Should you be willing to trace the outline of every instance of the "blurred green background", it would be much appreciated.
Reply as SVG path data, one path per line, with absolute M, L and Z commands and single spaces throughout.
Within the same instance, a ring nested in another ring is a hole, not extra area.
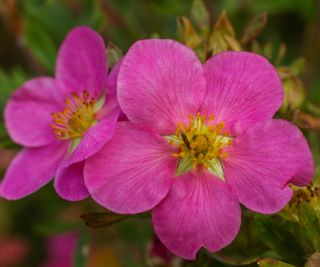
M 67 32 L 75 26 L 84 24 L 92 27 L 102 35 L 106 42 L 114 44 L 125 53 L 132 43 L 139 39 L 148 38 L 180 38 L 177 33 L 177 16 L 191 17 L 190 11 L 193 4 L 192 0 L 18 0 L 0 0 L 0 173 L 4 173 L 10 160 L 19 147 L 12 142 L 6 133 L 2 116 L 5 103 L 12 91 L 28 79 L 40 75 L 54 75 L 54 68 L 57 51 Z M 51 183 L 38 192 L 22 200 L 11 202 L 0 199 L 0 267 L 19 266 L 24 267 L 73 267 L 59 263 L 44 265 L 52 258 L 61 258 L 65 256 L 48 247 L 57 234 L 68 233 L 71 229 L 76 231 L 75 238 L 77 246 L 70 242 L 70 252 L 77 251 L 73 257 L 77 259 L 74 266 L 87 266 L 85 252 L 89 250 L 90 267 L 109 266 L 232 266 L 211 255 L 201 252 L 196 262 L 183 262 L 178 259 L 171 259 L 164 263 L 155 261 L 152 249 L 158 242 L 153 235 L 150 219 L 146 218 L 129 219 L 101 230 L 88 230 L 80 217 L 83 213 L 104 211 L 89 199 L 78 203 L 71 203 L 61 200 L 55 193 Z M 297 106 L 313 118 L 300 118 L 299 123 L 310 123 L 308 133 L 318 164 L 320 116 L 320 1 L 314 0 L 208 0 L 204 2 L 209 14 L 210 27 L 214 25 L 222 10 L 225 9 L 236 33 L 236 39 L 241 37 L 249 20 L 262 12 L 268 13 L 268 23 L 257 39 L 263 45 L 263 54 L 269 56 L 270 60 L 278 55 L 280 47 L 286 47 L 286 53 L 277 67 L 289 66 L 298 59 L 304 58 L 303 69 L 296 72 L 303 83 L 303 101 Z M 281 255 L 268 240 L 264 240 L 262 230 L 270 227 L 269 219 L 264 216 L 244 216 L 245 225 L 241 226 L 245 237 L 236 241 L 239 246 L 234 249 L 230 247 L 227 253 L 238 255 L 239 261 L 225 260 L 233 264 L 244 263 L 265 255 L 281 259 L 289 259 L 289 263 L 300 266 L 307 256 L 297 245 L 290 255 Z M 285 108 L 281 116 L 292 118 L 295 109 Z M 289 236 L 285 240 L 289 251 L 296 241 Z M 280 231 L 286 235 L 292 225 L 288 221 Z M 301 255 L 302 258 L 295 259 L 293 254 Z M 255 228 L 259 228 L 257 237 Z M 258 266 L 254 263 L 249 266 Z M 257 217 L 261 222 L 256 222 Z

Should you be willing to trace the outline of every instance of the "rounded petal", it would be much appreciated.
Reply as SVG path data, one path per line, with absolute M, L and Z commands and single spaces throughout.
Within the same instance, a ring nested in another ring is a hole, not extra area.
M 128 117 L 130 121 L 142 124 L 149 128 L 157 131 L 161 134 L 171 134 L 175 132 L 178 122 L 188 123 L 188 115 L 197 113 L 205 95 L 205 80 L 203 74 L 203 69 L 201 63 L 194 52 L 189 48 L 177 42 L 170 40 L 165 40 L 153 39 L 138 41 L 132 46 L 124 58 L 121 65 L 118 78 L 118 97 L 121 108 Z
M 59 168 L 57 172 L 55 177 L 54 182 L 55 189 L 59 196 L 66 200 L 73 201 L 77 201 L 82 200 L 89 196 L 89 193 L 84 183 L 83 171 L 84 169 L 84 161 L 82 161 L 71 165 L 65 168 L 63 167 Z
M 6 106 L 4 115 L 5 119 L 6 127 L 11 137 L 15 142 L 28 147 L 33 147 L 46 145 L 56 140 L 56 138 L 50 125 L 52 124 L 53 120 L 51 113 L 56 112 L 62 109 L 63 102 L 63 98 L 60 91 L 60 88 L 52 78 L 42 77 L 27 81 L 18 89 L 11 96 Z
M 293 177 L 296 183 L 304 184 L 311 181 L 313 174 L 313 162 L 310 150 L 307 143 L 301 131 L 292 124 L 283 120 L 270 120 L 266 122 L 259 123 L 236 137 L 230 146 L 227 151 L 229 155 L 223 162 L 224 173 L 227 181 L 232 187 L 240 202 L 248 208 L 255 211 L 268 214 L 277 212 L 285 206 L 292 196 L 292 191 L 287 185 Z
M 90 127 L 85 134 L 79 143 L 70 155 L 70 156 L 63 161 L 61 165 L 62 167 L 66 167 L 70 165 L 84 160 L 93 155 L 103 147 L 105 143 L 107 143 L 111 138 L 114 132 L 118 117 L 120 112 L 118 107 L 116 107 L 104 118 L 95 125 Z
M 107 74 L 106 51 L 103 38 L 93 30 L 86 26 L 80 26 L 69 32 L 62 45 L 59 51 L 56 67 L 56 78 L 64 85 L 67 95 L 71 92 L 81 93 L 86 90 L 98 99 L 101 95 L 102 91 L 106 89 Z
M 212 252 L 217 251 L 226 246 L 235 238 L 239 230 L 241 221 L 241 212 L 239 203 L 237 199 L 233 194 L 229 186 L 215 177 L 207 173 L 191 172 L 175 178 L 168 194 L 164 200 L 152 210 L 152 218 L 155 232 L 166 247 L 175 254 L 189 260 L 195 259 L 197 251 L 203 246 Z
M 207 83 L 207 93 L 204 104 L 201 111 L 208 114 L 215 114 L 217 121 L 223 121 L 232 134 L 237 134 L 257 122 L 271 119 L 281 105 L 283 100 L 283 90 L 280 79 L 274 67 L 263 56 L 248 52 L 223 52 L 208 60 L 204 66 L 204 70 Z
M 56 142 L 46 146 L 35 148 L 26 148 L 19 152 L 10 165 L 0 186 L 0 195 L 7 199 L 13 200 L 22 198 L 36 191 L 50 181 L 54 176 L 59 164 L 66 154 L 69 146 L 68 142 Z
M 128 122 L 120 122 L 111 141 L 106 144 L 98 153 L 86 161 L 84 171 L 85 183 L 92 197 L 101 205 L 115 212 L 131 214 L 143 212 L 152 208 L 164 198 L 170 188 L 178 161 L 171 154 L 177 151 L 164 138 L 159 136 L 154 133 L 134 125 Z

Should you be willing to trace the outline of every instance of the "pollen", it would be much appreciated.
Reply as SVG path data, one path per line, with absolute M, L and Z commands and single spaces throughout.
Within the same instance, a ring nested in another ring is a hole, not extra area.
M 58 140 L 71 139 L 78 138 L 83 136 L 87 129 L 91 126 L 94 121 L 94 106 L 96 102 L 94 98 L 89 95 L 88 91 L 83 91 L 85 92 L 79 94 L 73 93 L 65 99 L 65 108 L 61 111 L 52 114 L 53 122 L 51 126 Z
M 207 116 L 205 115 L 198 114 L 195 116 L 189 115 L 190 122 L 184 126 L 181 122 L 178 123 L 175 135 L 168 138 L 170 143 L 178 147 L 180 152 L 173 155 L 181 160 L 180 161 L 190 160 L 191 165 L 194 169 L 200 166 L 203 166 L 209 169 L 212 167 L 212 162 L 217 159 L 219 160 L 224 159 L 229 156 L 224 149 L 232 143 L 233 138 L 229 136 L 229 132 L 224 131 L 224 122 L 214 123 L 215 118 L 214 115 Z

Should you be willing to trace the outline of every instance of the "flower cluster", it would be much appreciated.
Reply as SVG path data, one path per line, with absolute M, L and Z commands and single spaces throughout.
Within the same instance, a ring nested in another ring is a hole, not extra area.
M 57 193 L 63 198 L 70 200 L 80 200 L 90 195 L 95 201 L 111 211 L 123 214 L 135 214 L 151 210 L 154 229 L 163 244 L 173 253 L 187 259 L 194 259 L 197 252 L 202 246 L 213 252 L 227 246 L 237 235 L 241 221 L 240 203 L 250 210 L 266 214 L 275 213 L 282 209 L 292 197 L 291 183 L 298 186 L 308 185 L 313 177 L 313 159 L 307 142 L 300 130 L 288 121 L 273 118 L 283 101 L 283 87 L 275 69 L 264 57 L 248 52 L 222 52 L 211 58 L 203 65 L 191 49 L 175 41 L 155 39 L 137 41 L 109 75 L 103 39 L 92 30 L 83 26 L 70 31 L 58 54 L 55 78 L 41 77 L 28 81 L 12 95 L 5 110 L 6 127 L 13 140 L 24 147 L 9 167 L 0 188 L 0 195 L 8 199 L 18 199 L 34 192 L 55 177 L 54 184 Z

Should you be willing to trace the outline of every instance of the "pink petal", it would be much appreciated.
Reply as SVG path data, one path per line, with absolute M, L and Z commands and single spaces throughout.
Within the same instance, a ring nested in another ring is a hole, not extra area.
M 5 198 L 12 200 L 22 198 L 36 191 L 50 181 L 54 176 L 59 164 L 66 154 L 69 147 L 68 142 L 57 142 L 49 145 L 37 148 L 25 148 L 16 156 L 7 170 L 6 174 L 0 186 L 0 195 Z
M 192 260 L 195 259 L 197 251 L 203 246 L 212 252 L 217 251 L 226 246 L 235 238 L 239 230 L 241 219 L 241 214 L 239 202 L 233 194 L 229 186 L 210 174 L 197 172 L 190 172 L 181 176 L 175 177 L 174 182 L 166 198 L 157 206 L 152 211 L 153 224 L 157 235 L 167 248 L 175 254 L 184 258 Z
M 237 134 L 257 122 L 271 119 L 281 105 L 283 98 L 283 90 L 280 79 L 275 69 L 266 59 L 259 55 L 248 52 L 223 52 L 208 60 L 204 67 L 205 76 L 207 81 L 207 94 L 202 111 L 203 113 L 214 114 L 219 122 L 223 121 L 233 134 Z
M 228 183 L 232 186 L 241 203 L 251 210 L 263 213 L 274 213 L 282 209 L 290 199 L 292 195 L 292 191 L 287 185 L 291 178 L 295 177 L 295 183 L 305 184 L 311 181 L 313 174 L 313 162 L 310 150 L 306 141 L 299 129 L 289 122 L 282 120 L 271 120 L 257 124 L 234 139 L 234 141 L 228 150 L 229 156 L 224 160 L 223 165 L 224 173 Z
M 73 201 L 77 201 L 85 199 L 89 194 L 87 189 L 84 183 L 83 173 L 84 165 L 84 161 L 82 161 L 71 165 L 65 168 L 62 167 L 58 169 L 57 173 L 55 177 L 54 182 L 55 189 L 59 196 L 66 200 Z
M 106 144 L 97 154 L 86 161 L 84 171 L 85 183 L 92 197 L 101 205 L 115 212 L 132 214 L 146 211 L 152 208 L 164 198 L 168 191 L 171 185 L 177 164 L 176 160 L 172 155 L 175 151 L 173 146 L 168 143 L 164 138 L 159 136 L 152 132 L 136 126 L 128 122 L 120 122 L 111 141 Z
M 121 65 L 118 78 L 118 97 L 121 108 L 128 117 L 130 121 L 143 124 L 147 127 L 155 130 L 162 134 L 170 134 L 174 133 L 179 121 L 184 122 L 188 122 L 188 115 L 197 113 L 205 95 L 205 82 L 201 63 L 193 51 L 180 43 L 170 40 L 164 40 L 155 39 L 138 41 L 130 48 Z
M 84 160 L 93 155 L 103 147 L 105 143 L 107 143 L 111 138 L 113 134 L 117 121 L 119 114 L 119 107 L 114 108 L 109 114 L 95 125 L 90 127 L 70 156 L 63 161 L 61 166 L 66 167 L 70 165 Z
M 106 53 L 104 41 L 97 33 L 87 26 L 81 26 L 72 30 L 65 39 L 59 51 L 56 68 L 56 76 L 58 80 L 62 82 L 69 93 L 72 92 L 80 93 L 87 89 L 94 97 L 98 98 L 106 87 L 107 75 Z
M 52 78 L 43 77 L 34 79 L 28 81 L 13 93 L 6 106 L 4 115 L 7 129 L 11 137 L 15 142 L 25 146 L 33 147 L 46 145 L 56 140 L 53 130 L 50 125 L 53 121 L 51 113 L 61 110 L 63 106 L 63 98 L 61 94 L 61 89 Z

